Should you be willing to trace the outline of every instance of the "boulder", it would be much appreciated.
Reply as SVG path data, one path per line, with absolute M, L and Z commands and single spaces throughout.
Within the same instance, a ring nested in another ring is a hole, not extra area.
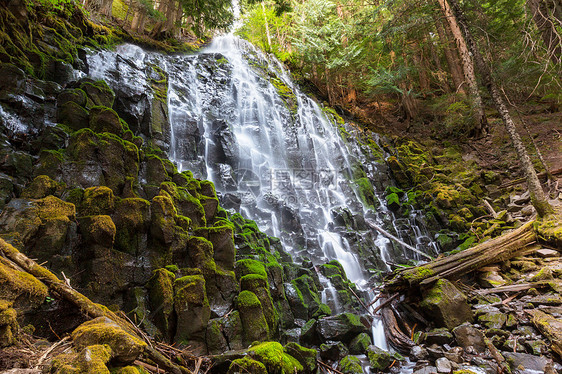
M 116 135 L 121 137 L 123 134 L 123 127 L 121 123 L 121 120 L 116 112 L 110 108 L 100 106 L 96 106 L 91 109 L 89 115 L 89 126 L 94 132 L 101 133 L 105 132 L 112 133 Z
M 347 347 L 341 342 L 327 341 L 329 342 L 324 343 L 320 345 L 320 357 L 324 360 L 337 361 L 348 355 L 350 353 Z
M 78 349 L 82 349 L 92 345 L 105 344 L 111 348 L 111 359 L 117 362 L 124 364 L 132 363 L 136 359 L 142 354 L 146 346 L 145 342 L 127 332 L 115 322 L 106 317 L 99 317 L 81 325 L 73 331 L 72 336 L 73 341 Z
M 174 280 L 174 287 L 175 292 L 174 301 L 174 307 L 177 317 L 177 326 L 174 341 L 204 341 L 205 337 L 205 331 L 207 327 L 211 312 L 207 297 L 205 285 L 206 283 L 203 275 L 191 275 Z
M 424 342 L 428 345 L 436 344 L 438 345 L 451 344 L 454 338 L 451 332 L 446 328 L 438 328 L 440 329 L 435 329 L 428 332 L 424 334 Z
M 339 364 L 339 370 L 344 374 L 363 374 L 364 371 L 363 371 L 362 367 L 361 362 L 358 358 L 354 356 L 348 355 L 341 360 Z
M 284 347 L 284 351 L 291 356 L 297 359 L 303 368 L 303 373 L 308 374 L 316 373 L 317 365 L 317 350 L 313 349 L 306 348 L 294 342 L 289 342 Z
M 473 322 L 473 317 L 471 309 L 467 302 L 466 296 L 460 291 L 449 281 L 445 279 L 439 279 L 432 288 L 424 292 L 424 297 L 421 305 L 427 314 L 432 316 L 432 318 L 438 325 L 452 329 L 464 322 Z
M 377 372 L 386 370 L 394 360 L 393 356 L 388 352 L 378 347 L 372 345 L 367 348 L 367 356 L 371 365 L 371 369 Z
M 79 225 L 81 234 L 84 239 L 85 243 L 96 244 L 108 248 L 112 248 L 115 239 L 116 231 L 116 227 L 110 216 L 106 215 L 97 215 L 95 216 L 87 216 L 79 219 Z
M 459 345 L 464 348 L 471 346 L 478 352 L 484 352 L 486 349 L 485 338 L 483 333 L 478 329 L 474 327 L 468 323 L 465 323 L 452 330 L 456 340 Z
M 242 373 L 261 374 L 268 374 L 267 370 L 265 366 L 262 362 L 254 360 L 247 356 L 233 360 L 229 366 L 227 374 L 238 374 Z
M 350 342 L 357 334 L 368 331 L 361 322 L 358 316 L 351 313 L 343 313 L 338 315 L 323 318 L 318 320 L 317 331 L 322 341 L 339 341 Z
M 262 362 L 265 366 L 268 373 L 273 373 L 286 374 L 298 372 L 303 372 L 304 369 L 301 363 L 295 358 L 286 352 L 279 342 L 266 342 L 260 344 L 251 346 L 248 350 L 248 355 L 253 359 Z
M 353 338 L 349 344 L 349 350 L 352 355 L 356 355 L 365 354 L 366 351 L 368 347 L 372 344 L 371 337 L 369 334 L 365 333 L 360 333 L 354 338 Z
M 267 321 L 263 311 L 262 305 L 260 301 L 254 293 L 250 291 L 241 291 L 236 300 L 237 309 L 239 310 L 241 322 L 242 322 L 244 341 L 248 344 L 255 341 L 263 341 L 268 339 L 269 335 L 269 329 Z
M 501 353 L 509 364 L 512 370 L 518 370 L 522 372 L 539 373 L 544 373 L 547 365 L 549 361 L 546 357 L 542 356 L 537 356 L 529 354 L 523 353 L 505 352 Z

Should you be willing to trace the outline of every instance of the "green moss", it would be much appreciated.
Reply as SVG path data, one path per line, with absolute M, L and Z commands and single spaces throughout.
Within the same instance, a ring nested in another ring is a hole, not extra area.
M 48 288 L 36 278 L 27 272 L 16 270 L 7 264 L 7 260 L 0 258 L 0 299 L 9 300 L 13 301 L 21 295 L 26 295 L 30 303 L 40 303 L 48 296 Z
M 249 373 L 254 374 L 268 374 L 267 370 L 264 364 L 258 361 L 251 359 L 248 355 L 240 359 L 233 360 L 229 367 L 227 374 Z
M 95 215 L 112 214 L 115 207 L 115 197 L 112 190 L 110 188 L 103 186 L 93 187 L 85 189 L 82 201 L 79 207 L 80 214 L 86 216 Z
M 37 211 L 38 217 L 42 220 L 50 219 L 59 217 L 63 217 L 74 218 L 76 211 L 74 204 L 68 203 L 61 200 L 53 196 L 47 196 L 47 197 L 36 201 L 35 203 L 38 209 Z
M 345 374 L 361 374 L 364 372 L 363 371 L 360 360 L 358 358 L 354 356 L 348 355 L 343 358 L 340 362 L 339 367 L 341 372 Z
M 262 262 L 256 260 L 250 259 L 244 259 L 236 262 L 235 265 L 235 271 L 238 279 L 241 279 L 243 276 L 251 274 L 256 274 L 261 276 L 267 278 L 267 274 L 265 266 Z
M 355 184 L 357 189 L 358 196 L 364 203 L 370 207 L 374 208 L 378 206 L 378 200 L 375 195 L 374 190 L 368 178 L 359 178 L 355 180 Z
M 267 342 L 254 346 L 253 346 L 248 349 L 248 353 L 255 359 L 262 362 L 268 370 L 268 373 L 291 374 L 295 372 L 303 371 L 303 367 L 298 360 L 286 353 L 280 343 L 276 342 Z
M 46 175 L 38 175 L 22 192 L 21 197 L 35 199 L 40 199 L 45 197 L 49 195 L 60 195 L 66 186 L 64 183 L 60 183 L 55 181 Z

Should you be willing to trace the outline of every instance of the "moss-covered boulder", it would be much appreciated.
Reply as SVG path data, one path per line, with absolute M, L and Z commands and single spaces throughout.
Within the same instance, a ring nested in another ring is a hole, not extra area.
M 113 190 L 105 186 L 96 186 L 85 189 L 78 211 L 80 216 L 109 215 L 113 213 L 116 201 Z
M 147 285 L 149 292 L 149 297 L 151 309 L 152 310 L 151 319 L 160 330 L 163 336 L 168 339 L 172 339 L 172 325 L 171 315 L 174 309 L 174 294 L 173 283 L 175 279 L 175 275 L 171 272 L 163 268 L 161 269 L 154 270 L 153 275 Z
M 366 333 L 361 333 L 354 337 L 349 344 L 349 350 L 351 354 L 356 355 L 365 354 L 365 353 L 367 349 L 372 343 L 370 335 Z
M 80 373 L 89 374 L 110 374 L 110 371 L 106 365 L 112 357 L 112 350 L 110 346 L 105 344 L 92 344 L 92 345 L 84 347 L 77 353 L 70 353 L 62 354 L 54 358 L 51 364 L 50 372 L 57 374 L 76 374 Z
M 100 317 L 84 323 L 74 330 L 72 334 L 72 338 L 74 343 L 79 350 L 97 344 L 107 344 L 111 349 L 111 359 L 117 362 L 125 364 L 132 363 L 145 349 L 146 343 L 135 336 L 127 332 L 115 322 L 106 317 Z
M 49 195 L 54 195 L 60 197 L 60 196 L 66 187 L 64 183 L 60 183 L 53 180 L 49 177 L 45 175 L 40 175 L 35 177 L 31 183 L 23 190 L 21 196 L 22 198 L 37 199 L 41 199 Z
M 470 306 L 468 305 L 466 296 L 460 291 L 449 281 L 444 279 L 440 279 L 428 290 L 424 292 L 424 296 L 421 305 L 425 312 L 429 315 L 431 315 L 433 320 L 441 327 L 446 327 L 451 330 L 465 322 L 473 322 L 473 315 Z
M 96 244 L 108 248 L 112 248 L 115 239 L 116 231 L 116 227 L 110 216 L 106 215 L 97 215 L 95 216 L 88 216 L 80 218 L 79 223 L 80 231 L 85 242 L 91 244 Z
M 73 102 L 82 107 L 85 107 L 87 103 L 87 96 L 84 90 L 77 88 L 67 89 L 62 91 L 57 97 L 57 106 L 59 107 L 63 106 L 66 102 Z
M 150 220 L 150 202 L 146 200 L 138 198 L 126 198 L 117 202 L 114 213 L 112 217 L 116 227 L 115 249 L 131 254 L 138 254 L 147 244 L 147 236 Z
M 388 368 L 394 359 L 392 355 L 388 352 L 373 345 L 368 348 L 367 352 L 367 356 L 371 365 L 371 369 L 377 372 L 383 371 Z
M 269 339 L 269 327 L 260 301 L 255 294 L 250 291 L 245 290 L 245 291 L 240 292 L 236 300 L 236 306 L 239 311 L 243 329 L 243 339 L 246 344 L 256 341 L 263 341 Z
M 160 194 L 166 194 L 171 197 L 179 214 L 190 219 L 193 224 L 194 228 L 201 227 L 205 227 L 207 223 L 205 216 L 205 211 L 199 199 L 194 196 L 187 188 L 177 187 L 173 182 L 165 182 L 160 185 Z
M 247 356 L 240 359 L 233 360 L 229 367 L 227 374 L 238 374 L 242 373 L 259 374 L 269 374 L 265 366 L 262 362 L 254 360 Z
M 368 330 L 361 322 L 358 316 L 351 313 L 343 313 L 335 316 L 325 317 L 318 320 L 317 332 L 323 341 L 340 341 L 349 342 L 360 333 L 365 332 Z
M 58 106 L 57 111 L 57 120 L 58 122 L 67 126 L 72 130 L 76 131 L 84 128 L 88 126 L 89 120 L 89 112 L 79 104 L 73 101 L 66 101 Z
M 284 347 L 284 351 L 291 356 L 297 359 L 303 367 L 303 373 L 307 373 L 311 374 L 316 372 L 317 366 L 317 350 L 313 349 L 306 348 L 294 342 L 289 342 Z
M 0 348 L 6 347 L 15 344 L 17 340 L 18 323 L 17 322 L 17 313 L 15 309 L 11 308 L 12 302 L 5 300 L 0 299 Z
M 120 138 L 116 135 L 111 133 L 96 133 L 87 127 L 72 134 L 65 152 L 63 163 L 57 169 L 59 174 L 55 177 L 48 173 L 54 180 L 62 179 L 68 186 L 86 188 L 94 186 L 106 186 L 114 191 L 116 195 L 121 196 L 126 190 L 128 184 L 137 179 L 139 168 L 139 152 L 136 145 Z
M 121 137 L 124 131 L 121 121 L 118 115 L 113 109 L 106 107 L 100 106 L 96 106 L 91 109 L 89 113 L 89 126 L 94 132 L 101 133 L 106 132 L 114 134 Z
M 344 374 L 362 374 L 363 372 L 361 362 L 358 357 L 353 356 L 349 355 L 347 356 L 346 356 L 340 361 L 339 366 L 339 370 Z
M 86 93 L 87 97 L 87 106 L 90 107 L 99 106 L 103 106 L 111 108 L 113 105 L 115 97 L 114 92 L 110 88 L 105 81 L 101 80 L 97 81 L 89 81 L 87 80 L 80 85 L 80 89 Z
M 219 266 L 225 270 L 234 270 L 234 265 L 236 250 L 234 243 L 233 230 L 232 226 L 224 224 L 225 225 L 195 229 L 194 235 L 201 236 L 210 241 L 213 245 L 213 257 L 218 267 Z
M 170 180 L 162 159 L 155 155 L 147 155 L 144 166 L 145 168 L 145 175 L 146 183 L 150 185 L 154 185 L 159 186 L 164 182 Z
M 174 283 L 175 296 L 174 297 L 174 308 L 177 318 L 177 325 L 174 339 L 179 342 L 194 341 L 204 342 L 205 338 L 205 332 L 210 318 L 211 312 L 205 286 L 206 282 L 202 275 L 191 275 L 176 279 Z
M 270 333 L 275 334 L 279 324 L 279 316 L 274 306 L 272 298 L 270 294 L 267 278 L 258 274 L 249 274 L 244 276 L 240 280 L 240 289 L 250 291 L 257 296 L 261 303 L 262 309 L 268 324 Z
M 267 369 L 268 374 L 291 374 L 296 372 L 298 373 L 303 372 L 303 367 L 297 359 L 287 353 L 279 342 L 266 342 L 250 347 L 248 350 L 248 355 L 254 359 L 263 363 Z
M 221 330 L 222 325 L 221 320 L 217 319 L 209 320 L 206 331 L 206 336 L 205 340 L 209 354 L 219 354 L 228 350 L 228 342 L 225 337 Z

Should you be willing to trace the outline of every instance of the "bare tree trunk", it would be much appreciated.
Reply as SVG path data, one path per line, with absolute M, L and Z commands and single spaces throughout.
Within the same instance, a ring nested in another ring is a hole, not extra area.
M 447 0 L 438 0 L 444 15 L 448 23 L 453 36 L 455 40 L 460 55 L 466 82 L 467 82 L 470 95 L 472 109 L 474 122 L 474 129 L 472 135 L 478 137 L 486 133 L 487 133 L 487 120 L 484 111 L 483 103 L 479 91 L 475 73 L 473 60 L 459 26 L 452 12 Z
M 549 203 L 543 190 L 533 165 L 524 145 L 518 133 L 502 96 L 492 77 L 489 66 L 485 63 L 468 28 L 468 24 L 456 0 L 449 0 L 453 6 L 453 10 L 457 20 L 462 27 L 468 46 L 474 57 L 484 83 L 491 95 L 497 110 L 501 117 L 515 149 L 525 176 L 532 203 L 540 217 L 545 216 L 553 212 L 553 208 Z
M 453 91 L 463 93 L 461 94 L 466 94 L 466 90 L 465 88 L 466 84 L 463 73 L 462 67 L 456 48 L 450 46 L 454 43 L 451 38 L 449 29 L 439 20 L 436 24 L 436 30 L 444 46 L 444 54 L 450 71 L 453 84 Z
M 553 3 L 550 10 L 546 2 L 543 0 L 527 0 L 527 4 L 531 12 L 534 21 L 541 34 L 544 43 L 548 51 L 551 61 L 555 64 L 560 64 L 562 52 L 562 40 L 560 34 L 556 31 L 555 16 L 561 10 L 557 10 L 557 4 Z
M 262 12 L 263 14 L 266 31 L 267 41 L 268 45 L 267 45 L 269 52 L 271 49 L 271 39 L 268 21 L 264 4 L 265 3 L 261 2 Z

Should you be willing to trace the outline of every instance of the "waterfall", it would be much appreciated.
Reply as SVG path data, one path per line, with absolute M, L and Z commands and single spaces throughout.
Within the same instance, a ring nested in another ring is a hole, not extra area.
M 118 47 L 116 52 L 99 52 L 89 57 L 90 76 L 107 80 L 114 89 L 124 91 L 131 97 L 151 94 L 151 66 L 157 66 L 165 71 L 168 81 L 166 108 L 171 132 L 162 138 L 169 155 L 180 170 L 191 170 L 196 177 L 214 182 L 223 207 L 241 212 L 245 217 L 256 221 L 260 229 L 270 235 L 279 237 L 285 248 L 295 259 L 308 258 L 317 265 L 338 259 L 349 278 L 367 298 L 375 298 L 368 280 L 374 273 L 372 269 L 389 270 L 387 262 L 403 254 L 388 239 L 370 229 L 365 223 L 365 216 L 397 232 L 398 236 L 421 249 L 432 243 L 416 218 L 395 220 L 379 196 L 383 192 L 374 187 L 375 201 L 367 203 L 357 180 L 370 181 L 383 187 L 389 182 L 385 163 L 372 161 L 355 141 L 342 139 L 341 132 L 354 130 L 339 122 L 316 102 L 301 91 L 281 63 L 230 33 L 216 38 L 212 44 L 197 54 L 168 56 L 146 52 L 138 47 L 126 44 Z M 341 308 L 337 293 L 326 277 L 320 277 L 326 285 L 321 298 L 338 312 Z M 387 349 L 381 322 L 377 320 L 373 325 L 373 338 L 378 346 Z M 134 69 L 147 72 L 144 77 L 133 76 Z M 147 111 L 140 103 L 134 110 Z

